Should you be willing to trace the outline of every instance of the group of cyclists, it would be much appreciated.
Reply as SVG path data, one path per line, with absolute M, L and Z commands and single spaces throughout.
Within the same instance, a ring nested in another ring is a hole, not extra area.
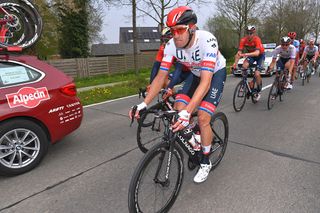
M 175 92 L 173 88 L 176 84 L 184 82 L 182 89 L 178 91 L 175 97 L 174 109 L 179 111 L 177 120 L 172 126 L 173 132 L 184 131 L 192 127 L 190 119 L 192 113 L 197 110 L 198 118 L 198 127 L 200 130 L 200 140 L 202 151 L 202 156 L 200 162 L 200 166 L 194 178 L 194 182 L 199 183 L 204 182 L 207 178 L 212 166 L 208 156 L 211 148 L 214 135 L 211 129 L 210 123 L 211 117 L 214 113 L 221 99 L 227 74 L 226 67 L 226 60 L 219 50 L 218 42 L 215 36 L 209 32 L 197 28 L 197 17 L 193 10 L 187 6 L 181 6 L 170 11 L 167 16 L 166 27 L 162 33 L 161 39 L 162 43 L 159 49 L 150 77 L 150 85 L 146 87 L 148 92 L 143 102 L 135 106 L 135 110 L 130 109 L 129 113 L 129 117 L 139 119 L 140 115 L 160 92 L 164 88 L 166 92 L 162 98 L 167 98 Z M 290 81 L 286 87 L 291 90 L 294 79 L 296 67 L 300 62 L 306 63 L 311 60 L 315 63 L 318 53 L 318 49 L 314 44 L 314 40 L 310 40 L 307 45 L 303 48 L 304 43 L 295 39 L 297 33 L 289 32 L 287 36 L 281 38 L 281 45 L 277 46 L 273 53 L 273 60 L 268 69 L 273 69 L 275 65 L 280 69 L 288 68 L 289 72 Z M 240 40 L 239 48 L 235 57 L 235 61 L 232 67 L 236 68 L 239 60 L 242 56 L 246 58 L 241 69 L 246 69 L 255 62 L 257 63 L 256 69 L 254 75 L 256 76 L 258 94 L 255 98 L 259 100 L 262 87 L 262 80 L 260 74 L 265 57 L 264 48 L 260 38 L 256 34 L 256 27 L 251 25 L 246 27 L 246 36 Z M 174 71 L 169 74 L 170 69 L 173 64 L 175 68 Z

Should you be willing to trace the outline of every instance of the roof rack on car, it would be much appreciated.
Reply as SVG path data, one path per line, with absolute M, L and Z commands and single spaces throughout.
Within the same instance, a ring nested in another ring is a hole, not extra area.
M 7 47 L 0 47 L 0 54 L 5 54 L 9 52 L 22 52 L 23 49 L 21 47 L 17 46 L 9 46 Z

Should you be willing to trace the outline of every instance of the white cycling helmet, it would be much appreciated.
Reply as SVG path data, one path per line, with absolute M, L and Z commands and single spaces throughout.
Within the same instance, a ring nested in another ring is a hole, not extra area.
M 257 29 L 256 28 L 254 25 L 249 25 L 246 27 L 246 31 L 253 32 Z
M 281 44 L 290 44 L 291 42 L 291 38 L 287 36 L 285 36 L 281 38 Z

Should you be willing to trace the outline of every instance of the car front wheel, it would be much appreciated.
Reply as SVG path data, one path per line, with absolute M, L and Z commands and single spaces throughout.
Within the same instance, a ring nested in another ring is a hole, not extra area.
M 48 139 L 43 129 L 38 125 L 34 122 L 27 120 L 19 119 L 15 119 L 2 123 L 0 126 L 0 175 L 10 176 L 24 173 L 32 169 L 38 165 L 47 152 L 49 143 Z

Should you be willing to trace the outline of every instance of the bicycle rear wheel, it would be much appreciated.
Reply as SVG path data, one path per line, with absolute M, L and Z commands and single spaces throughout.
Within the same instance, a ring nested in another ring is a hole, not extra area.
M 179 193 L 182 184 L 184 171 L 183 164 L 183 158 L 181 150 L 177 147 L 174 147 L 169 166 L 168 167 L 169 151 L 169 145 L 166 143 L 159 143 L 147 152 L 139 163 L 132 177 L 129 188 L 128 197 L 128 207 L 130 213 L 142 212 L 146 213 L 151 212 L 167 212 L 173 205 Z M 169 169 L 169 179 L 165 181 L 167 166 Z
M 275 103 L 277 97 L 279 93 L 278 86 L 278 84 L 276 80 L 275 80 L 271 87 L 271 88 L 269 92 L 267 106 L 268 106 L 268 110 L 271 110 L 273 107 Z
M 7 0 L 0 4 L 0 8 L 1 6 L 8 14 L 14 18 L 14 21 L 6 23 L 6 32 L 3 39 L 0 38 L 0 47 L 5 47 L 18 46 L 24 49 L 29 47 L 33 45 L 39 39 L 42 32 L 43 26 L 42 19 L 36 7 L 28 0 Z M 0 14 L 0 19 L 8 18 L 6 14 Z
M 149 110 L 146 111 L 146 112 L 142 114 L 140 119 L 139 120 L 137 131 L 137 143 L 140 150 L 144 153 L 146 153 L 149 149 L 151 147 L 162 139 L 164 129 L 164 125 L 163 120 L 154 116 L 154 112 Z
M 211 150 L 210 157 L 209 157 L 212 164 L 212 168 L 211 170 L 215 169 L 219 164 L 221 161 L 225 153 L 228 141 L 229 132 L 229 128 L 228 121 L 226 116 L 223 112 L 219 112 L 215 114 L 214 114 L 211 119 L 211 127 L 214 133 L 214 138 L 212 142 L 212 146 Z
M 243 108 L 245 104 L 246 100 L 247 90 L 247 88 L 242 79 L 237 85 L 234 92 L 233 99 L 233 105 L 234 109 L 236 112 L 240 112 Z

